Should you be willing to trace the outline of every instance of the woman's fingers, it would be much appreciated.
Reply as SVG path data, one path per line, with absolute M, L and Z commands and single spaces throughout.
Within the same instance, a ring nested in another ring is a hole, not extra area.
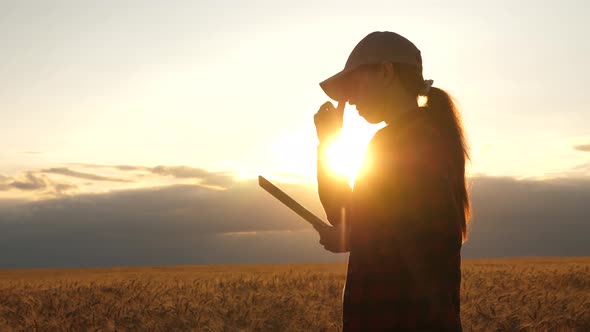
M 335 109 L 334 105 L 330 102 L 328 101 L 321 105 L 320 107 L 314 116 L 314 121 L 317 127 L 318 124 L 322 125 L 321 124 L 321 123 L 326 117 L 330 115 L 331 111 L 335 110 Z
M 325 111 L 330 111 L 336 108 L 334 106 L 331 101 L 328 101 L 323 104 L 322 105 L 318 111 L 318 112 Z
M 343 115 L 346 104 L 346 101 L 340 101 L 337 106 L 336 108 L 336 112 L 340 118 L 343 118 Z
M 328 251 L 335 253 L 339 253 L 346 252 L 348 247 L 347 243 L 348 241 L 347 237 L 346 230 L 342 224 L 337 226 L 331 226 L 322 231 L 319 231 L 320 237 L 320 244 Z
M 347 102 L 340 102 L 337 109 L 330 101 L 323 103 L 322 105 L 314 116 L 314 121 L 318 138 L 321 143 L 326 142 L 338 136 L 342 128 L 344 107 Z

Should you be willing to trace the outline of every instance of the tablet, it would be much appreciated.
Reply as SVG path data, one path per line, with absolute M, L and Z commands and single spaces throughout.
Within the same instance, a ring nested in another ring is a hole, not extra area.
M 296 213 L 311 224 L 318 231 L 323 228 L 331 226 L 326 223 L 316 216 L 293 199 L 284 192 L 262 176 L 258 177 L 259 182 L 259 186 L 261 187 Z

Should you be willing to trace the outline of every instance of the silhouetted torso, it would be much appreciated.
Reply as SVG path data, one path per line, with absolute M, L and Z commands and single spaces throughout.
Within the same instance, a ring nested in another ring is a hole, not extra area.
M 402 115 L 393 123 L 385 127 L 375 134 L 369 145 L 364 167 L 357 177 L 347 208 L 346 221 L 351 229 L 350 238 L 350 251 L 343 302 L 343 317 L 344 331 L 365 330 L 376 328 L 402 330 L 428 329 L 450 331 L 461 331 L 459 300 L 461 275 L 460 268 L 461 230 L 459 225 L 463 214 L 454 198 L 453 177 L 456 173 L 450 162 L 443 142 L 424 109 L 418 109 Z

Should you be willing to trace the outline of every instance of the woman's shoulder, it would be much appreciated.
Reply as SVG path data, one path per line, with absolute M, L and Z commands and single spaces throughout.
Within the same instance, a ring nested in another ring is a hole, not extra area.
M 399 122 L 392 124 L 386 126 L 377 131 L 373 138 L 372 143 L 379 145 L 386 145 L 391 146 L 393 143 L 397 145 L 406 143 L 413 144 L 430 141 L 439 139 L 440 135 L 438 130 L 432 121 L 431 117 L 427 115 L 427 110 L 419 109 L 401 117 Z

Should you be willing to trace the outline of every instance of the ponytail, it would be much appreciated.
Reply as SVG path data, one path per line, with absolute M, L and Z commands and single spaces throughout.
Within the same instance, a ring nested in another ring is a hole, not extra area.
M 451 159 L 455 173 L 450 177 L 456 181 L 452 184 L 456 204 L 461 207 L 463 217 L 461 221 L 461 230 L 463 243 L 467 240 L 467 228 L 471 215 L 471 207 L 465 172 L 465 164 L 470 158 L 462 124 L 461 117 L 452 98 L 443 90 L 435 87 L 430 87 L 427 97 L 427 105 L 425 111 L 428 112 L 432 119 L 434 124 L 438 129 L 447 148 L 447 152 Z M 405 64 L 395 63 L 394 68 L 400 80 L 402 85 L 409 94 L 414 96 L 418 99 L 420 93 L 424 86 L 424 81 L 420 67 Z
M 471 215 L 471 207 L 465 172 L 465 164 L 470 158 L 460 115 L 452 98 L 443 90 L 435 87 L 431 87 L 427 97 L 427 103 L 426 110 L 434 121 L 433 122 L 438 129 L 448 149 L 448 153 L 454 166 L 455 175 L 450 178 L 454 179 L 453 187 L 455 191 L 455 198 L 457 203 L 462 207 L 463 217 L 461 221 L 461 229 L 463 242 L 467 240 L 467 228 Z

